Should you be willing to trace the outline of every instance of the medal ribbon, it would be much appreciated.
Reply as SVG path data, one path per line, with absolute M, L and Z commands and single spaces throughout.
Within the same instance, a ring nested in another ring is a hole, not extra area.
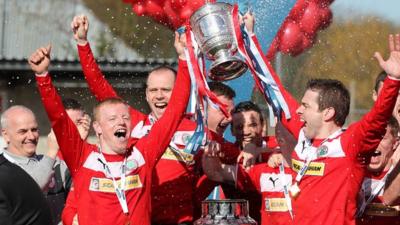
M 111 172 L 110 168 L 99 146 L 99 154 L 100 152 L 99 161 L 105 166 L 103 167 L 104 171 L 103 171 L 105 175 L 112 178 L 113 182 L 114 189 L 115 191 L 120 204 L 123 212 L 126 214 L 129 212 L 127 204 L 125 192 L 126 182 L 125 183 L 126 177 L 126 165 L 127 157 L 125 156 L 123 163 L 121 166 L 120 170 L 121 170 L 120 184 L 119 186 Z
M 285 179 L 285 175 L 284 166 L 282 162 L 279 167 L 280 174 L 280 178 L 283 183 L 284 194 L 287 207 L 289 212 L 292 219 L 292 221 L 294 217 L 293 215 L 293 211 L 292 207 L 291 200 L 289 193 L 289 188 L 287 183 Z
M 308 169 L 308 168 L 310 164 L 313 159 L 314 152 L 312 150 L 311 152 L 312 145 L 310 140 L 308 138 L 305 142 L 305 145 L 307 146 L 304 147 L 307 152 L 306 159 L 306 160 L 302 167 L 298 173 L 295 180 L 295 184 L 293 185 L 298 185 Z M 340 135 L 343 131 L 344 130 L 340 129 L 338 130 L 326 138 L 321 142 L 320 146 L 328 140 L 331 139 L 333 139 Z
M 385 175 L 379 182 L 377 186 L 371 191 L 371 194 L 367 200 L 365 202 L 365 198 L 363 198 L 362 206 L 361 204 L 360 209 L 359 207 L 355 216 L 356 218 L 360 218 L 363 214 L 365 210 L 367 205 L 372 202 L 373 199 L 377 196 L 384 186 L 386 182 L 388 175 L 393 171 L 394 167 L 394 165 L 391 165 L 388 171 Z

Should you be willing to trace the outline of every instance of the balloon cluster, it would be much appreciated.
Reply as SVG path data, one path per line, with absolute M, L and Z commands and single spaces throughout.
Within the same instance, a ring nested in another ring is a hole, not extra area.
M 205 0 L 123 0 L 124 2 L 132 4 L 132 9 L 137 15 L 142 16 L 147 16 L 151 17 L 155 21 L 165 25 L 174 30 L 178 28 L 200 7 L 205 4 Z M 215 2 L 215 0 L 210 0 L 207 2 Z
M 272 59 L 277 51 L 294 56 L 298 55 L 306 49 L 312 46 L 316 36 L 317 31 L 328 27 L 332 20 L 332 13 L 329 6 L 334 0 L 297 0 L 297 1 L 284 22 L 273 41 L 267 54 L 267 59 Z

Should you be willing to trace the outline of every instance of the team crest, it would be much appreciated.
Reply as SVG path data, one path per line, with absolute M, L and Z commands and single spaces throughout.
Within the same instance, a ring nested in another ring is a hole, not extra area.
M 187 133 L 183 133 L 185 134 L 182 134 L 182 143 L 184 143 L 186 145 L 189 141 L 191 137 L 191 135 Z
M 136 160 L 128 160 L 126 165 L 129 170 L 133 170 L 137 168 L 138 166 L 138 164 Z
M 328 147 L 324 145 L 323 145 L 321 146 L 317 149 L 317 151 L 318 157 L 322 157 L 326 155 L 328 152 Z

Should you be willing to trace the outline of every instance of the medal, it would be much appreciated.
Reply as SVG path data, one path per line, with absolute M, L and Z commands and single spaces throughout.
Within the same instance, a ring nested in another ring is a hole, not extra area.
M 293 198 L 297 198 L 300 192 L 300 189 L 297 182 L 293 184 L 290 188 L 290 193 L 292 197 Z

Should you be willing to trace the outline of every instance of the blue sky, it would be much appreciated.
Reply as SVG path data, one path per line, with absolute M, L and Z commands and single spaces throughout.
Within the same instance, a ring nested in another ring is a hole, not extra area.
M 355 12 L 360 15 L 371 14 L 381 17 L 390 21 L 397 24 L 400 24 L 400 0 L 335 0 L 331 6 L 332 11 L 333 9 L 334 17 L 338 16 L 342 17 L 351 12 L 353 13 Z

